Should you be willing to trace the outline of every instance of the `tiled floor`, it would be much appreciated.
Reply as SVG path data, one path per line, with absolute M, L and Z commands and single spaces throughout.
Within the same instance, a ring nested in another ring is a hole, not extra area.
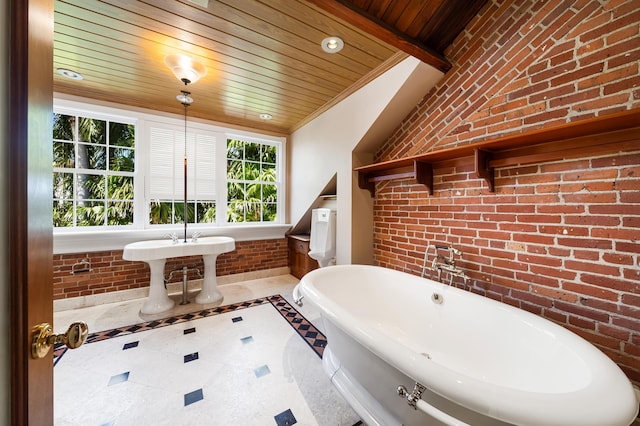
M 90 335 L 86 344 L 79 349 L 59 352 L 54 371 L 55 425 L 322 425 L 355 425 L 359 419 L 330 383 L 322 369 L 320 357 L 324 347 L 324 336 L 314 326 L 318 324 L 316 313 L 308 306 L 296 310 L 291 303 L 291 290 L 297 282 L 291 275 L 220 286 L 225 298 L 222 307 L 210 307 L 193 304 L 180 306 L 159 318 L 140 317 L 137 311 L 142 301 L 123 302 L 55 314 L 56 329 L 65 329 L 69 322 L 82 319 L 89 323 Z

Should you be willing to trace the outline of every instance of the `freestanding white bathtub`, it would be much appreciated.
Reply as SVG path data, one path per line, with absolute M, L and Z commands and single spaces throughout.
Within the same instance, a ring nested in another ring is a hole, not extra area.
M 319 307 L 328 343 L 323 356 L 323 366 L 338 389 L 368 425 L 501 425 L 626 426 L 632 423 L 638 412 L 638 404 L 631 383 L 615 363 L 587 341 L 556 324 L 520 309 L 459 289 L 401 272 L 373 266 L 345 265 L 317 269 L 305 275 L 294 292 L 294 296 Z M 410 395 L 416 382 L 426 387 L 420 398 L 413 396 L 414 409 L 396 389 L 403 385 Z

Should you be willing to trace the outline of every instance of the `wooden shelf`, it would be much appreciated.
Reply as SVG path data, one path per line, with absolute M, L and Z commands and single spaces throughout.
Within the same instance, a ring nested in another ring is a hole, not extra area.
M 494 170 L 498 168 L 594 155 L 598 155 L 636 149 L 640 149 L 640 108 L 621 112 L 523 133 L 403 158 L 356 168 L 359 187 L 370 191 L 371 195 L 375 196 L 375 182 L 403 178 L 412 178 L 427 187 L 429 194 L 433 195 L 433 174 L 434 164 L 454 160 L 470 159 L 474 164 L 476 176 L 486 181 L 490 191 L 494 193 Z

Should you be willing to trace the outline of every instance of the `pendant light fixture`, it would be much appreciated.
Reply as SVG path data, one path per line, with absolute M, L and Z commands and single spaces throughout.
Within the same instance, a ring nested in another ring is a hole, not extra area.
M 201 64 L 186 56 L 180 55 L 169 55 L 165 57 L 165 63 L 172 71 L 176 77 L 183 83 L 185 87 L 176 98 L 183 106 L 184 110 L 184 159 L 183 163 L 184 181 L 183 203 L 184 235 L 184 243 L 187 242 L 188 205 L 187 182 L 187 172 L 188 168 L 187 151 L 187 110 L 193 99 L 190 92 L 185 90 L 188 85 L 194 83 L 206 74 L 206 68 Z

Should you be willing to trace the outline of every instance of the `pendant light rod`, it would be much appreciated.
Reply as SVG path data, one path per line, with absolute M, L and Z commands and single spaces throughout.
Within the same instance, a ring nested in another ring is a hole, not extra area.
M 187 166 L 188 168 L 187 159 L 187 109 L 190 104 L 194 100 L 189 96 L 190 92 L 181 89 L 181 95 L 178 95 L 178 100 L 180 100 L 184 108 L 184 160 L 183 164 L 184 182 L 184 189 L 183 193 L 184 197 L 183 202 L 184 235 L 184 243 L 188 242 L 187 241 L 187 233 L 188 213 L 187 202 L 188 198 L 187 193 Z

